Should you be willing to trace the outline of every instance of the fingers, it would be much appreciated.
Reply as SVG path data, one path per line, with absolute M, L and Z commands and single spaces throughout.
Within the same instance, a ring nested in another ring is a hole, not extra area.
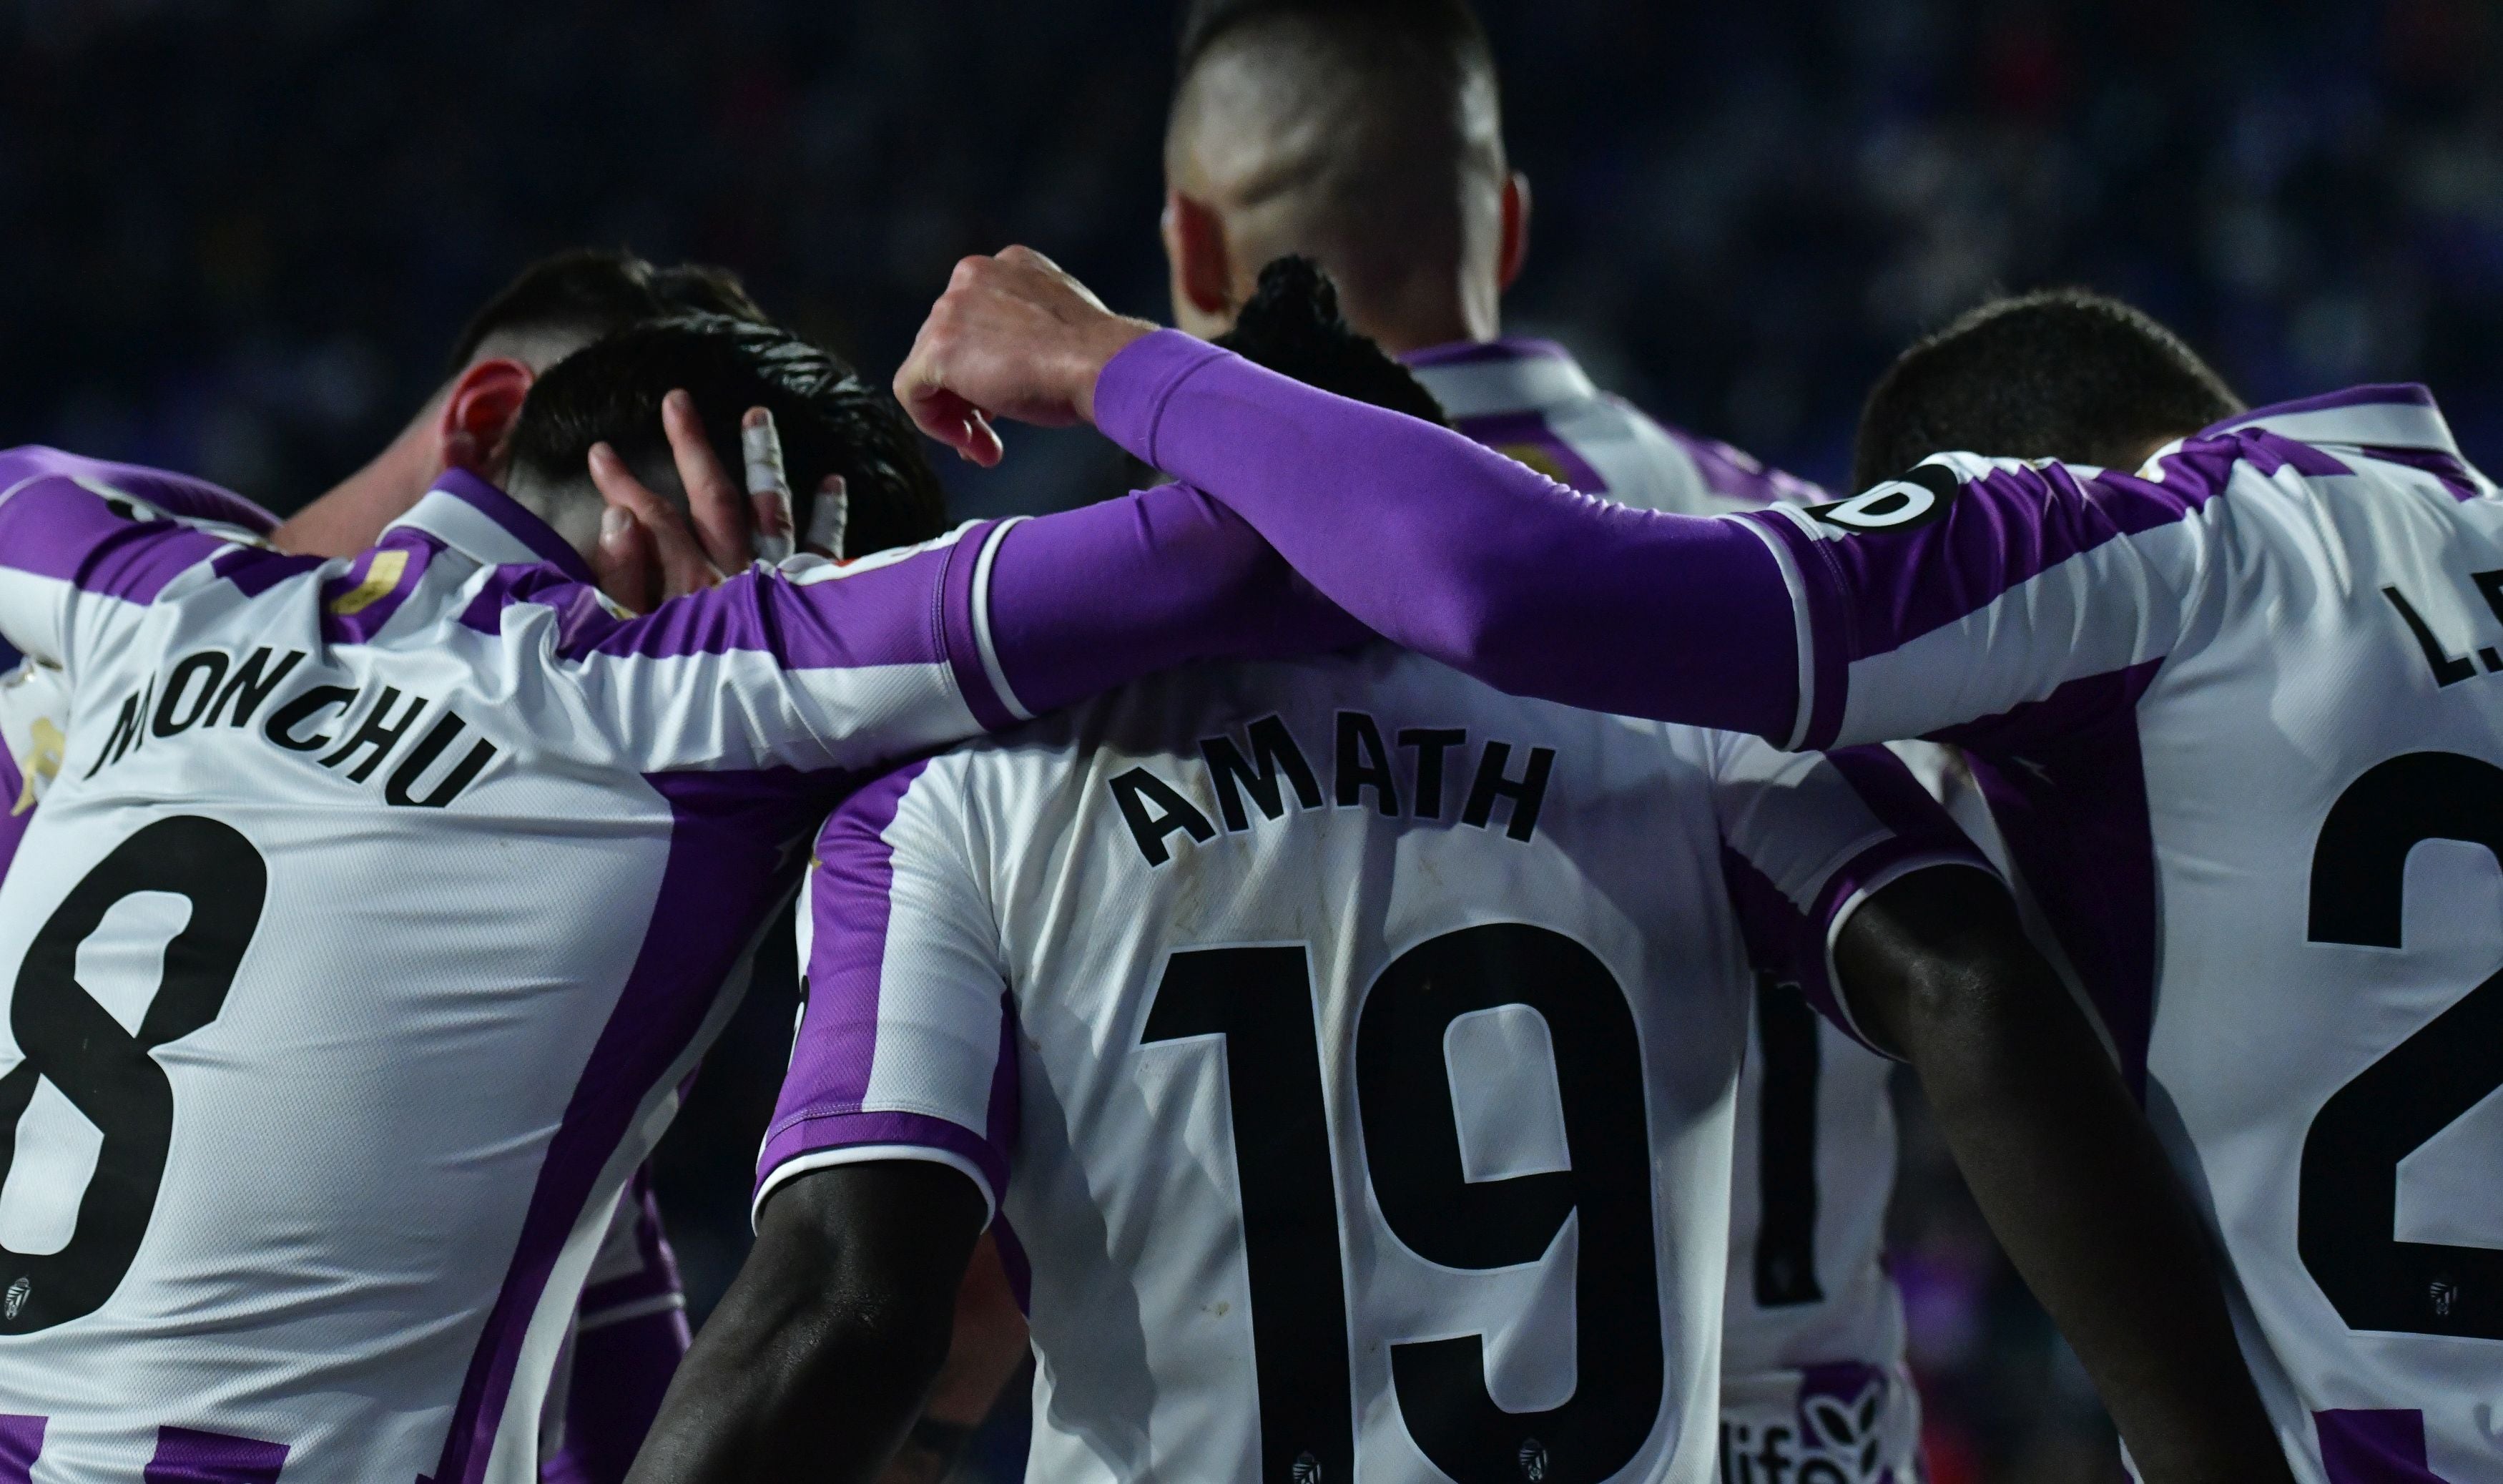
M 663 423 L 677 472 L 688 497 L 688 516 L 703 550 L 712 567 L 726 572 L 743 569 L 754 558 L 750 530 L 751 508 L 745 493 L 717 459 L 691 397 L 680 389 L 667 394 L 662 404 Z
M 917 370 L 915 361 L 909 361 L 896 376 L 895 395 L 917 427 L 927 435 L 954 449 L 963 458 L 986 467 L 998 465 L 1003 454 L 1001 439 L 982 411 L 937 380 L 935 373 Z
M 830 474 L 822 483 L 814 500 L 806 548 L 814 553 L 840 561 L 846 559 L 845 545 L 848 509 L 846 481 L 841 474 Z
M 759 407 L 748 410 L 742 421 L 741 432 L 746 491 L 753 519 L 752 550 L 756 559 L 777 564 L 792 553 L 794 522 L 792 494 L 784 466 L 781 446 L 770 409 Z
M 659 579 L 657 599 L 664 600 L 717 585 L 722 574 L 696 540 L 682 516 L 636 479 L 607 442 L 594 444 L 589 455 L 590 474 L 606 502 L 631 514 L 650 543 Z
M 609 504 L 602 511 L 599 539 L 590 562 L 600 590 L 626 609 L 640 613 L 652 607 L 657 578 L 657 561 L 651 541 L 634 516 L 623 505 Z

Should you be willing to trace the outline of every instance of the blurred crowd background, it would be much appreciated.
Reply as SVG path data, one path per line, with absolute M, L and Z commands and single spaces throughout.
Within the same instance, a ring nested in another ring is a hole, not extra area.
M 291 510 L 376 450 L 433 387 L 462 320 L 528 258 L 580 242 L 733 265 L 770 308 L 882 378 L 958 256 L 1020 240 L 1051 253 L 1126 312 L 1163 316 L 1159 151 L 1175 21 L 1172 0 L 950 0 L 935 7 L 862 0 L 0 0 L 0 442 L 37 440 L 194 471 Z M 1841 479 L 1860 396 L 1898 348 L 1991 289 L 2080 282 L 2133 298 L 2184 331 L 2254 403 L 2372 379 L 2429 381 L 2474 461 L 2503 453 L 2503 8 L 2477 0 L 1766 0 L 1709 6 L 1655 0 L 1478 0 L 1504 69 L 1511 149 L 1536 188 L 1532 255 L 1507 327 L 1566 341 L 1604 383 L 1656 413 L 1824 482 Z M 1915 1109 L 1908 1117 L 1898 1260 L 1930 1409 L 1936 1483 L 2118 1479 L 2108 1431 L 2081 1374 L 2010 1275 Z M 787 1042 L 793 970 L 780 950 L 664 1153 L 664 1190 L 700 1315 L 741 1255 L 747 1172 Z M 1110 494 L 1122 466 L 1087 434 L 1016 432 L 1001 471 L 947 470 L 961 515 L 1051 508 Z M 1019 1420 L 1006 1416 L 971 1472 L 1012 1477 Z

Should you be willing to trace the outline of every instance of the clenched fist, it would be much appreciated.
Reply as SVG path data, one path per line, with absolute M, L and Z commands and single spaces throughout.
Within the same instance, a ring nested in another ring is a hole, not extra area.
M 1104 365 L 1123 348 L 1156 327 L 1112 313 L 1095 295 L 1046 257 L 1027 248 L 1013 246 L 995 256 L 967 258 L 959 262 L 893 383 L 896 397 L 921 430 L 980 466 L 997 465 L 1003 446 L 990 419 L 1002 417 L 1047 427 L 1092 419 L 1094 387 Z

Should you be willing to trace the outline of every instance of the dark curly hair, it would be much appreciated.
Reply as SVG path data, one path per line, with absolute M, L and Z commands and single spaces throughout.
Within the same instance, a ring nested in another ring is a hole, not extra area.
M 807 531 L 814 493 L 828 474 L 842 474 L 848 486 L 847 556 L 931 539 L 945 529 L 944 494 L 922 455 L 920 441 L 889 394 L 868 384 L 833 355 L 776 327 L 723 315 L 696 314 L 629 326 L 560 361 L 533 384 L 510 437 L 512 465 L 554 486 L 582 481 L 591 445 L 605 440 L 635 469 L 667 468 L 670 456 L 661 419 L 661 403 L 672 388 L 691 395 L 716 454 L 730 470 L 742 468 L 739 422 L 749 407 L 765 406 L 773 414 L 793 490 L 798 530 Z
M 2219 375 L 2171 330 L 2122 300 L 2079 289 L 2057 289 L 1988 301 L 1907 349 L 1881 377 L 1866 402 L 1854 443 L 1855 487 L 1869 489 L 1941 452 L 1966 452 L 1990 457 L 2047 459 L 2105 467 L 2133 467 L 2151 446 L 2231 417 L 2244 407 Z
M 1260 272 L 1255 293 L 1239 311 L 1233 328 L 1214 342 L 1260 365 L 1316 388 L 1445 426 L 1444 409 L 1409 370 L 1369 338 L 1356 331 L 1341 312 L 1336 286 L 1323 268 L 1310 257 L 1290 256 L 1269 262 Z

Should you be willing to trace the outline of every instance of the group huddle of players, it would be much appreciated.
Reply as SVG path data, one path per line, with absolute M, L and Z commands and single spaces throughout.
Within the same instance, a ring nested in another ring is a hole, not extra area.
M 771 322 L 725 271 L 573 252 L 530 268 L 460 338 L 447 382 L 375 461 L 286 521 L 201 480 L 30 447 L 0 454 L 0 731 L 10 774 L 0 910 L 0 1482 L 935 1479 L 1031 1352 L 1037 1479 L 1915 1484 L 1920 1418 L 1881 1237 L 1895 1163 L 1888 1058 L 1908 1062 L 1985 1216 L 2095 1380 L 2143 1480 L 2404 1484 L 2503 1477 L 2503 1203 L 2493 1192 L 2503 1064 L 2503 505 L 2420 387 L 2361 387 L 2252 412 L 2179 340 L 2125 304 L 2076 292 L 1991 301 L 1908 350 L 1871 393 L 1839 499 L 1605 397 L 1560 347 L 1499 336 L 1498 298 L 1526 260 L 1529 194 L 1504 158 L 1492 60 L 1461 0 L 1245 0 L 1195 7 L 1183 33 L 1163 224 L 1178 329 L 1122 319 L 1028 250 L 961 262 L 888 393 Z M 806 1002 L 757 1171 L 755 1251 L 693 1344 L 644 1164 L 795 890 Z M 1061 514 L 949 529 L 919 432 L 988 464 L 1001 421 L 1089 422 L 1158 476 Z

